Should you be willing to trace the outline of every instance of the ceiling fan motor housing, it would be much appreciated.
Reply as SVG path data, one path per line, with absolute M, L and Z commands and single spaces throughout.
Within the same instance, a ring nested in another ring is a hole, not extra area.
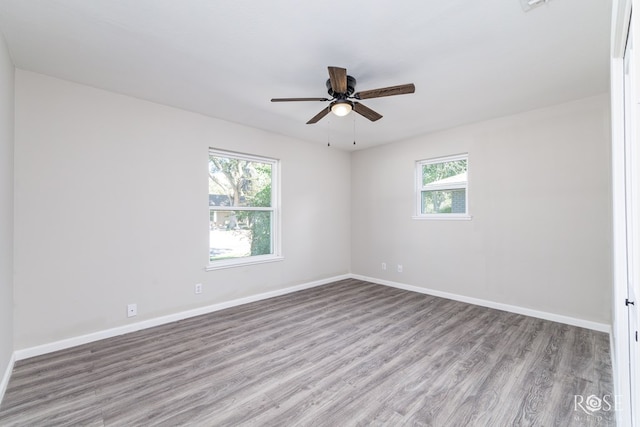
M 332 88 L 330 79 L 327 80 L 326 85 L 328 90 L 328 94 L 333 98 L 342 99 L 349 97 L 355 92 L 356 83 L 356 79 L 351 76 L 347 76 L 347 89 L 346 93 L 342 94 L 334 92 Z

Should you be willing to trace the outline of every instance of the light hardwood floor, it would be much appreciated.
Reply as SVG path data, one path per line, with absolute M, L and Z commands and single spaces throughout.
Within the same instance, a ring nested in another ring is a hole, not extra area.
M 599 332 L 358 281 L 343 281 L 41 356 L 16 363 L 5 397 L 0 407 L 0 426 L 104 426 L 189 425 L 201 426 L 244 425 L 323 426 L 379 425 L 472 426 L 593 426 L 614 425 L 614 411 L 582 409 L 573 396 L 602 398 L 613 394 L 608 335 Z

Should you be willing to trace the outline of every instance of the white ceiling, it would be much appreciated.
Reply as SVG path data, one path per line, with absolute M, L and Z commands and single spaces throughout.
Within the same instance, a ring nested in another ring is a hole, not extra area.
M 0 27 L 17 67 L 315 142 L 353 150 L 354 116 L 358 149 L 386 143 L 445 128 L 547 106 L 609 91 L 610 0 L 553 0 L 525 13 L 519 0 L 416 0 L 412 1 L 328 0 L 317 2 L 294 0 L 0 0 Z M 272 97 L 325 97 L 328 65 L 344 67 L 358 80 L 356 91 L 414 82 L 417 93 L 362 101 L 385 117 L 374 123 L 352 113 L 341 119 L 330 114 L 314 126 L 304 124 L 326 104 L 316 102 L 270 103 Z

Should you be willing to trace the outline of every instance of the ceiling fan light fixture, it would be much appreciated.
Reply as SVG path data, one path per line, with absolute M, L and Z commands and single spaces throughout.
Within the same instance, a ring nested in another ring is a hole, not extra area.
M 337 116 L 342 117 L 347 115 L 352 111 L 353 107 L 351 102 L 347 101 L 335 101 L 331 106 L 331 111 Z

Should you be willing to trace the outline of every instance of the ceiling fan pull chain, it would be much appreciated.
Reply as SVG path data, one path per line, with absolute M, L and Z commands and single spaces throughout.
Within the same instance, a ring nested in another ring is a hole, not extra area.
M 356 118 L 354 114 L 353 117 L 353 145 L 356 145 Z

